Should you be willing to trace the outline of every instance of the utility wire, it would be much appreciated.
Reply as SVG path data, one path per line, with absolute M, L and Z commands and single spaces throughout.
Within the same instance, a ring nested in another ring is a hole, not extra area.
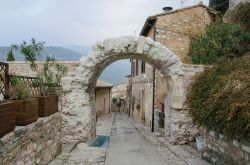
M 212 6 L 210 7 L 214 7 L 212 8 L 217 7 L 223 5 L 230 2 L 229 1 L 229 0 L 225 2 L 223 2 L 223 3 Z

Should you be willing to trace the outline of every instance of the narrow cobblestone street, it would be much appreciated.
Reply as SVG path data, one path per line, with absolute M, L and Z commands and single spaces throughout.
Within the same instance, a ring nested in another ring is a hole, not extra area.
M 152 145 L 149 144 L 139 133 L 134 126 L 130 123 L 128 119 L 125 115 L 117 114 L 116 114 L 111 133 L 110 142 L 109 148 L 108 148 L 107 152 L 107 156 L 105 164 L 108 165 L 161 165 L 168 164 L 164 158 L 159 155 L 155 150 Z
M 182 145 L 184 146 L 176 145 L 171 145 L 165 138 L 161 137 L 155 137 L 151 132 L 147 130 L 142 128 L 142 125 L 127 117 L 127 114 L 115 114 L 115 116 L 112 128 L 109 147 L 108 147 L 106 160 L 104 165 L 168 165 L 210 165 L 205 161 L 200 159 L 198 152 L 188 145 Z M 159 145 L 159 138 L 161 142 Z

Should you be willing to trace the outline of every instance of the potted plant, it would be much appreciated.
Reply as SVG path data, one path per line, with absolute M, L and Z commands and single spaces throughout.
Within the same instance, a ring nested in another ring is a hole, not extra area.
M 10 93 L 11 98 L 14 102 L 15 115 L 16 125 L 20 126 L 24 126 L 29 124 L 37 120 L 38 118 L 38 99 L 34 98 L 32 98 L 31 94 L 30 90 L 31 91 L 29 84 L 23 80 L 19 79 L 19 78 L 14 76 L 14 77 L 11 78 L 11 82 Z
M 40 89 L 41 89 L 40 96 L 36 96 L 37 99 L 38 97 L 39 103 L 39 109 L 38 116 L 41 117 L 46 117 L 57 112 L 58 112 L 58 99 L 57 95 L 49 95 L 48 92 L 48 82 L 52 81 L 52 77 L 53 73 L 52 72 L 49 68 L 53 65 L 54 65 L 54 58 L 49 56 L 48 56 L 45 61 L 41 70 L 41 72 L 38 72 L 39 81 Z
M 60 96 L 62 93 L 61 80 L 64 75 L 65 77 L 66 70 L 67 72 L 67 67 L 64 66 L 64 65 L 57 63 L 56 62 L 55 58 L 52 56 L 48 56 L 44 64 L 43 68 L 43 72 L 44 82 L 45 82 L 47 87 L 47 91 L 49 95 L 55 95 Z
M 42 66 L 42 68 L 38 68 L 37 64 L 36 63 L 37 58 L 41 57 L 42 49 L 43 51 L 44 43 L 42 42 L 37 42 L 33 39 L 32 39 L 30 44 L 27 44 L 27 42 L 23 42 L 20 46 L 15 46 L 15 48 L 19 49 L 21 53 L 22 54 L 23 54 L 26 60 L 30 65 L 30 67 L 33 71 L 37 73 L 38 78 L 34 85 L 39 86 L 40 88 L 40 96 L 34 96 L 39 99 L 38 100 L 38 116 L 41 117 L 45 117 L 55 113 L 58 112 L 58 96 L 61 92 L 57 91 L 59 90 L 62 91 L 60 86 L 62 75 L 63 77 L 67 69 L 66 67 L 60 64 L 56 64 L 56 59 L 52 56 L 48 56 Z

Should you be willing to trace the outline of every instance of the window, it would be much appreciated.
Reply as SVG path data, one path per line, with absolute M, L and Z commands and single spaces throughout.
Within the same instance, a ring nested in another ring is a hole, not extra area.
M 135 63 L 136 62 L 132 61 L 131 72 L 131 76 L 134 77 L 135 75 Z
M 142 61 L 141 64 L 141 72 L 142 74 L 145 73 L 145 61 Z
M 139 68 L 138 65 L 139 67 L 139 62 L 140 61 L 136 60 L 136 77 L 138 74 Z

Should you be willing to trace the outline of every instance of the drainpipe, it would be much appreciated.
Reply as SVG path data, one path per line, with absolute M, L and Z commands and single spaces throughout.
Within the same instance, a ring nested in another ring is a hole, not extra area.
M 129 91 L 130 94 L 129 95 L 130 98 L 129 99 L 130 103 L 129 101 L 129 108 L 128 117 L 132 116 L 131 115 L 130 112 L 131 114 L 130 109 L 132 108 L 131 104 L 132 92 L 132 86 L 133 80 L 132 82 L 133 74 L 132 76 L 133 69 L 132 71 L 133 67 L 133 62 L 131 58 L 130 62 L 131 60 L 131 69 L 130 80 L 128 81 L 131 81 L 131 85 Z
M 111 89 L 113 88 L 109 88 L 109 114 L 111 114 Z
M 156 70 L 155 72 L 155 67 L 153 67 L 153 74 L 152 72 L 153 76 L 153 88 L 152 103 L 152 123 L 151 132 L 154 132 L 154 119 L 155 115 L 154 117 L 155 109 L 155 74 Z M 156 27 L 153 25 L 148 23 L 146 24 L 152 27 L 154 31 L 153 32 L 153 40 L 156 41 Z

